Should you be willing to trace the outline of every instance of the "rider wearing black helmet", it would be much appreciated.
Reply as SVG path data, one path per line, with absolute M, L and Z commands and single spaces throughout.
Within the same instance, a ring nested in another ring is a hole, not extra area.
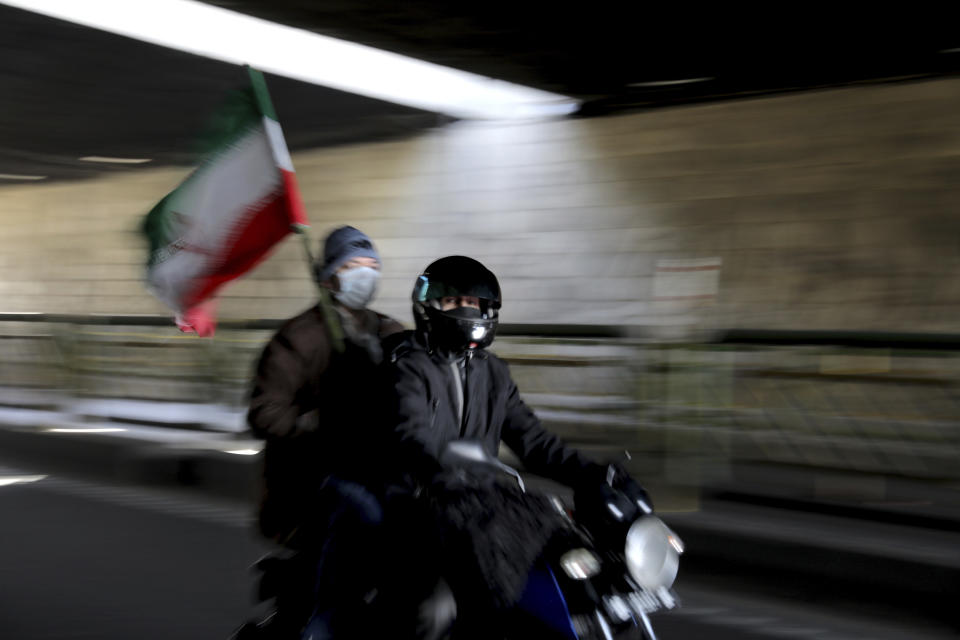
M 394 459 L 398 462 L 397 473 L 412 494 L 426 494 L 439 523 L 443 560 L 463 615 L 465 602 L 472 610 L 468 624 L 477 628 L 496 619 L 495 612 L 513 605 L 521 594 L 530 567 L 556 528 L 524 511 L 536 501 L 521 500 L 488 483 L 481 493 L 464 492 L 463 474 L 451 473 L 441 462 L 445 445 L 454 440 L 478 441 L 489 456 L 497 456 L 502 439 L 530 471 L 578 489 L 602 484 L 611 477 L 642 492 L 639 486 L 621 470 L 589 460 L 543 428 L 538 418 L 523 401 L 504 361 L 485 350 L 494 341 L 502 299 L 499 284 L 495 275 L 475 259 L 451 255 L 431 263 L 416 280 L 412 296 L 416 330 L 408 332 L 383 363 L 388 385 L 386 408 L 392 430 Z
M 499 284 L 494 274 L 477 261 L 463 256 L 451 256 L 432 263 L 418 278 L 413 291 L 413 309 L 417 331 L 423 338 L 428 348 L 452 356 L 487 347 L 492 343 L 497 326 L 501 297 Z
M 400 449 L 409 456 L 405 472 L 421 482 L 428 482 L 440 469 L 439 460 L 444 445 L 452 440 L 463 439 L 480 441 L 489 454 L 496 455 L 502 438 L 530 470 L 572 485 L 581 479 L 585 471 L 599 468 L 543 429 L 533 412 L 524 404 L 504 362 L 485 350 L 493 341 L 498 325 L 501 294 L 497 278 L 477 260 L 462 256 L 449 256 L 431 263 L 416 280 L 412 296 L 416 327 L 392 353 L 387 367 L 396 402 L 395 431 L 405 445 Z

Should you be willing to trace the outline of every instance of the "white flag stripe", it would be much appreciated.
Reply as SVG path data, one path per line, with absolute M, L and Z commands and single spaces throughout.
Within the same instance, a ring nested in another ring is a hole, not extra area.
M 263 119 L 266 135 L 272 150 L 273 157 L 278 167 L 287 171 L 294 172 L 292 160 L 286 145 L 281 128 L 278 122 L 264 115 Z

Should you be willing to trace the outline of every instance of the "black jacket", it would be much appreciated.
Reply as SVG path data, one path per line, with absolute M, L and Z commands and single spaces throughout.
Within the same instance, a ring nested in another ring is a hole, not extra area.
M 406 332 L 384 363 L 386 421 L 393 427 L 394 446 L 392 452 L 399 473 L 410 475 L 419 483 L 429 483 L 442 470 L 439 459 L 445 444 L 458 439 L 481 441 L 488 454 L 496 456 L 502 439 L 520 459 L 529 471 L 572 487 L 602 478 L 606 467 L 590 461 L 543 428 L 538 418 L 523 401 L 505 363 L 495 355 L 482 351 L 452 363 L 436 354 L 428 352 L 414 332 Z M 458 370 L 463 386 L 457 381 Z M 460 388 L 463 400 L 461 413 Z
M 332 349 L 322 311 L 314 306 L 286 322 L 267 344 L 257 365 L 247 419 L 253 434 L 266 440 L 260 518 L 261 533 L 270 538 L 283 541 L 316 510 L 316 491 L 330 474 L 359 482 L 371 481 L 377 464 L 370 454 L 370 436 L 377 431 L 375 424 L 379 418 L 369 397 L 375 386 L 378 365 L 364 348 L 345 338 L 345 350 L 339 353 Z M 387 316 L 377 314 L 381 338 L 402 331 L 402 326 Z
M 413 332 L 407 332 L 383 363 L 386 418 L 393 427 L 391 455 L 394 483 L 403 493 L 412 489 L 426 498 L 434 530 L 423 537 L 437 542 L 426 554 L 438 555 L 458 602 L 458 616 L 465 625 L 492 637 L 499 619 L 497 612 L 509 608 L 520 598 L 531 566 L 554 535 L 563 529 L 563 522 L 546 498 L 534 495 L 521 496 L 516 486 L 491 482 L 489 474 L 463 476 L 461 468 L 445 469 L 440 460 L 445 444 L 456 439 L 480 441 L 488 454 L 496 456 L 502 438 L 530 471 L 576 488 L 601 482 L 607 467 L 591 462 L 545 429 L 522 399 L 505 363 L 494 355 L 480 350 L 468 358 L 453 363 L 426 349 Z M 461 418 L 460 388 L 464 399 Z

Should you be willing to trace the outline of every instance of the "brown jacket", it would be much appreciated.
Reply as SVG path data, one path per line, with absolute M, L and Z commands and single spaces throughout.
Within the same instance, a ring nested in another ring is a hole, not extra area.
M 361 482 L 368 482 L 377 469 L 368 447 L 374 433 L 376 400 L 371 397 L 377 364 L 367 349 L 347 337 L 344 352 L 338 353 L 333 349 L 321 309 L 315 306 L 286 322 L 265 347 L 256 370 L 247 420 L 254 435 L 266 440 L 264 460 L 264 483 L 260 517 L 261 531 L 268 537 L 283 541 L 306 518 L 315 517 L 317 489 L 330 474 Z M 377 313 L 380 339 L 404 329 L 397 321 Z

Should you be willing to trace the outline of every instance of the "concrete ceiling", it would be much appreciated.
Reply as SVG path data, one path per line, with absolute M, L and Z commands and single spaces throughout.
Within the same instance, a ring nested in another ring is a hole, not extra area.
M 579 118 L 694 101 L 727 99 L 778 91 L 949 74 L 960 71 L 960 37 L 948 32 L 948 16 L 929 15 L 913 20 L 898 15 L 872 26 L 864 22 L 842 23 L 820 15 L 797 16 L 784 9 L 778 15 L 712 16 L 689 11 L 659 12 L 647 4 L 605 1 L 572 4 L 503 2 L 461 3 L 414 0 L 401 3 L 378 0 L 214 0 L 210 4 L 461 69 L 572 96 L 582 101 Z M 46 176 L 50 179 L 78 179 L 110 171 L 136 171 L 131 165 L 92 164 L 78 159 L 90 155 L 151 158 L 151 164 L 193 164 L 199 155 L 195 140 L 226 92 L 246 82 L 238 67 L 0 5 L 0 174 Z M 449 121 L 444 116 L 274 76 L 267 77 L 290 147 L 296 149 L 403 136 Z

